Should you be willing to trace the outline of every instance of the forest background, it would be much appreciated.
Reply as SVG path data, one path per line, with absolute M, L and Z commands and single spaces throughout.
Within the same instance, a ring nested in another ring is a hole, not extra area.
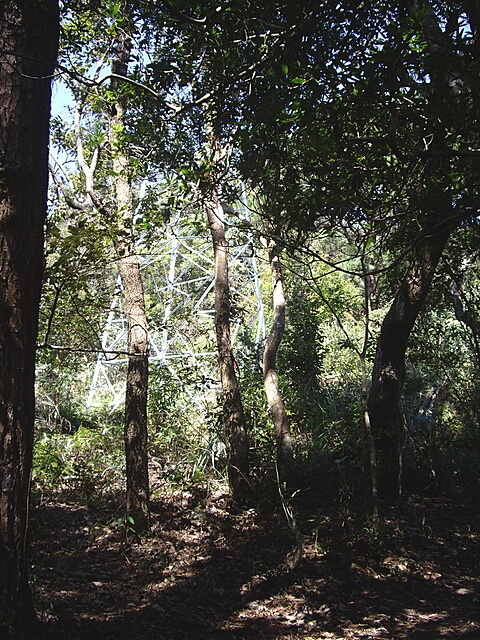
M 409 2 L 404 4 L 347 2 L 334 4 L 275 2 L 109 2 L 102 5 L 78 0 L 60 5 L 60 46 L 54 74 L 57 94 L 50 126 L 50 186 L 45 230 L 46 253 L 37 342 L 35 430 L 32 489 L 35 504 L 70 495 L 89 503 L 113 495 L 126 483 L 126 535 L 140 540 L 151 528 L 150 502 L 178 489 L 207 492 L 229 489 L 232 509 L 245 509 L 261 496 L 282 507 L 301 554 L 301 535 L 296 516 L 304 501 L 335 505 L 341 513 L 358 506 L 375 530 L 384 507 L 406 495 L 478 495 L 480 393 L 478 192 L 479 118 L 479 11 L 476 3 Z M 237 274 L 248 264 L 247 289 Z M 265 335 L 259 326 L 260 311 L 265 319 Z M 118 341 L 109 343 L 114 325 Z

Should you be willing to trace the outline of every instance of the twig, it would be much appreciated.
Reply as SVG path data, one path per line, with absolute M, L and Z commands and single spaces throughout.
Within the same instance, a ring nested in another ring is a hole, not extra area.
M 275 465 L 278 490 L 281 504 L 284 512 L 287 523 L 295 538 L 296 546 L 296 552 L 294 557 L 290 564 L 290 570 L 294 570 L 298 565 L 301 559 L 303 550 L 303 542 L 302 535 L 297 523 L 293 509 L 288 503 L 282 490 L 277 461 Z

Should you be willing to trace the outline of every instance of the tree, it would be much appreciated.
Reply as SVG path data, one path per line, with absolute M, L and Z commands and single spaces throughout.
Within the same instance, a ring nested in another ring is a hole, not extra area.
M 276 442 L 276 460 L 278 479 L 281 485 L 285 484 L 289 485 L 292 481 L 293 463 L 293 451 L 292 440 L 284 402 L 280 390 L 277 370 L 276 359 L 279 346 L 282 340 L 285 328 L 285 299 L 281 263 L 278 248 L 272 239 L 268 248 L 268 254 L 272 277 L 273 291 L 273 318 L 271 328 L 265 344 L 263 358 L 263 366 L 264 384 L 271 416 L 273 422 Z
M 126 8 L 125 14 L 115 14 L 116 21 L 110 29 L 115 38 L 114 51 L 108 51 L 109 43 L 102 41 L 103 34 L 98 36 L 111 58 L 111 86 L 96 98 L 93 113 L 97 118 L 103 119 L 107 135 L 103 131 L 99 138 L 108 137 L 108 154 L 96 140 L 88 163 L 81 124 L 82 112 L 86 102 L 90 99 L 93 88 L 76 90 L 79 94 L 75 113 L 74 132 L 78 163 L 84 175 L 87 202 L 96 209 L 107 226 L 115 251 L 118 270 L 122 287 L 127 328 L 128 369 L 126 379 L 124 435 L 125 444 L 127 485 L 126 496 L 126 511 L 130 529 L 138 533 L 149 530 L 149 491 L 147 441 L 148 351 L 149 347 L 147 318 L 143 285 L 138 257 L 136 253 L 133 220 L 135 211 L 132 184 L 132 164 L 127 148 L 127 113 L 129 105 L 128 80 L 128 67 L 131 56 L 133 29 L 133 19 Z M 94 175 L 102 170 L 99 166 L 102 152 L 107 158 L 106 163 L 111 165 L 111 176 L 102 176 L 106 184 L 114 193 L 112 206 L 102 192 L 100 179 Z M 88 63 L 93 66 L 93 60 L 89 58 Z
M 422 111 L 425 122 L 423 136 L 426 147 L 423 153 L 417 153 L 419 177 L 409 196 L 409 213 L 415 215 L 415 222 L 420 231 L 418 239 L 414 242 L 408 271 L 383 322 L 378 342 L 369 400 L 369 408 L 379 456 L 379 489 L 384 497 L 395 500 L 401 493 L 401 456 L 403 440 L 404 418 L 401 406 L 401 397 L 405 376 L 405 355 L 410 333 L 429 293 L 437 266 L 452 232 L 472 215 L 470 202 L 476 197 L 469 173 L 472 168 L 458 160 L 467 151 L 466 155 L 478 153 L 476 141 L 466 141 L 464 132 L 476 126 L 478 113 L 466 95 L 474 88 L 466 86 L 470 66 L 477 58 L 473 43 L 465 43 L 459 47 L 453 35 L 460 27 L 460 14 L 448 12 L 446 16 L 436 13 L 432 2 L 412 2 L 404 16 L 399 31 L 392 34 L 392 49 L 396 48 L 399 38 L 408 43 L 410 53 L 417 56 L 417 68 L 428 74 L 428 83 L 417 89 L 423 101 Z M 403 153 L 397 145 L 396 120 L 392 126 L 392 150 L 401 158 Z M 400 85 L 407 82 L 397 66 L 389 69 Z M 472 27 L 475 23 L 475 16 L 467 11 Z M 410 83 L 418 81 L 416 76 L 410 74 Z M 465 59 L 463 47 L 467 44 L 468 54 Z M 448 18 L 445 27 L 441 26 L 444 18 Z
M 48 151 L 51 81 L 57 54 L 59 21 L 57 1 L 3 2 L 0 20 L 0 141 L 2 152 L 0 171 L 1 196 L 0 207 L 0 242 L 2 258 L 0 262 L 0 350 L 2 365 L 0 377 L 0 636 L 7 638 L 30 638 L 33 613 L 27 580 L 26 547 L 34 416 L 34 373 L 39 304 L 43 266 L 43 227 L 45 219 L 48 176 Z
M 449 236 L 454 227 L 451 197 L 446 189 L 437 194 L 436 200 L 430 201 L 431 209 L 423 231 L 425 235 L 416 248 L 409 273 L 403 281 L 391 306 L 383 322 L 377 344 L 377 348 L 368 403 L 368 408 L 378 454 L 378 472 L 379 492 L 382 497 L 395 500 L 401 494 L 401 458 L 403 442 L 404 420 L 401 402 L 402 391 L 405 380 L 405 355 L 409 337 L 416 319 L 424 304 L 430 289 L 435 271 Z M 437 176 L 440 186 L 442 181 Z
M 247 430 L 240 390 L 235 370 L 235 360 L 232 347 L 230 324 L 231 308 L 228 263 L 228 248 L 222 203 L 219 196 L 222 149 L 218 131 L 215 125 L 215 116 L 205 108 L 206 130 L 209 143 L 210 159 L 210 168 L 200 186 L 207 218 L 210 228 L 214 252 L 215 274 L 215 327 L 220 375 L 223 398 L 224 417 L 226 424 L 226 431 L 229 443 L 229 462 L 228 471 L 229 483 L 233 499 L 243 501 L 248 493 L 248 477 L 249 467 Z
M 112 168 L 114 172 L 117 210 L 116 215 L 116 236 L 114 241 L 118 262 L 118 268 L 123 289 L 128 336 L 128 367 L 126 385 L 125 412 L 125 428 L 124 432 L 127 469 L 127 484 L 126 499 L 127 517 L 136 532 L 149 531 L 149 488 L 147 446 L 147 407 L 149 366 L 148 361 L 149 338 L 144 291 L 138 256 L 136 254 L 133 233 L 133 223 L 134 209 L 130 174 L 131 168 L 122 137 L 125 131 L 125 115 L 128 103 L 115 79 L 117 97 L 109 115 L 109 130 L 112 155 Z M 126 77 L 130 55 L 131 40 L 129 33 L 122 30 L 117 39 L 117 54 L 111 70 L 122 77 Z
M 379 491 L 391 498 L 398 496 L 403 425 L 401 402 L 408 338 L 431 287 L 436 268 L 448 239 L 461 222 L 466 223 L 474 214 L 478 192 L 474 161 L 478 156 L 478 79 L 474 70 L 478 64 L 477 12 L 471 3 L 462 3 L 450 8 L 437 2 L 411 2 L 399 8 L 382 1 L 362 8 L 365 27 L 347 4 L 338 4 L 331 16 L 330 34 L 321 29 L 311 30 L 314 19 L 321 21 L 321 11 L 314 14 L 308 26 L 303 27 L 303 39 L 285 45 L 276 73 L 267 74 L 254 88 L 250 99 L 256 103 L 254 116 L 244 128 L 242 138 L 244 175 L 265 193 L 285 238 L 293 230 L 300 245 L 317 229 L 338 225 L 356 227 L 366 222 L 392 257 L 392 280 L 396 278 L 393 304 L 385 319 L 380 333 L 368 404 L 378 455 Z M 285 57 L 289 51 L 296 63 L 294 78 Z M 356 36 L 340 40 L 341 32 Z M 339 51 L 334 40 L 346 43 Z M 366 276 L 375 276 L 375 267 Z

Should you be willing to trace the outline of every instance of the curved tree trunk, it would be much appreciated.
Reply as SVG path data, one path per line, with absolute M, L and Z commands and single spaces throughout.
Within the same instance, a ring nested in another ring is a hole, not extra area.
M 221 156 L 221 147 L 219 138 L 206 113 L 206 128 L 212 156 L 212 168 L 207 180 L 202 184 L 202 192 L 206 214 L 210 229 L 214 251 L 215 277 L 215 326 L 218 358 L 224 405 L 224 416 L 229 446 L 229 456 L 228 473 L 230 490 L 234 499 L 240 501 L 244 500 L 248 492 L 249 457 L 248 452 L 248 438 L 245 418 L 237 376 L 235 370 L 235 360 L 232 347 L 230 325 L 230 301 L 228 259 L 228 246 L 224 221 L 224 214 L 219 195 L 219 177 L 218 166 Z
M 419 239 L 416 245 L 409 274 L 403 281 L 394 301 L 383 322 L 378 342 L 369 401 L 369 407 L 374 435 L 377 443 L 379 479 L 379 495 L 391 500 L 398 499 L 401 493 L 401 456 L 404 415 L 401 410 L 401 397 L 405 374 L 405 354 L 410 333 L 428 294 L 437 265 L 450 235 L 460 222 L 458 210 L 453 207 L 450 178 L 451 164 L 449 159 L 451 152 L 448 143 L 450 127 L 450 112 L 457 99 L 456 82 L 452 84 L 452 77 L 457 78 L 456 70 L 449 67 L 452 63 L 449 54 L 448 41 L 430 2 L 414 3 L 407 4 L 407 11 L 413 21 L 420 20 L 420 27 L 427 42 L 436 55 L 425 55 L 426 68 L 431 78 L 431 95 L 427 114 L 434 124 L 431 131 L 431 140 L 417 186 L 412 198 L 425 221 L 419 229 Z M 464 115 L 467 121 L 469 115 L 467 110 Z
M 0 498 L 0 638 L 31 638 L 34 615 L 27 581 L 26 546 L 34 418 L 34 373 L 39 304 L 43 267 L 43 228 L 46 212 L 48 173 L 48 132 L 52 78 L 58 45 L 58 6 L 54 0 L 28 2 L 4 2 L 0 19 L 1 48 L 12 53 L 2 55 L 0 67 L 0 145 L 1 153 L 0 176 Z
M 205 199 L 205 208 L 210 228 L 214 251 L 215 273 L 215 326 L 219 365 L 224 404 L 224 413 L 229 444 L 229 462 L 228 469 L 229 485 L 234 499 L 243 500 L 248 490 L 248 474 L 249 470 L 248 447 L 248 440 L 244 413 L 239 386 L 235 370 L 235 361 L 231 342 L 230 321 L 230 301 L 228 271 L 228 248 L 223 217 L 223 210 L 215 189 L 210 189 L 208 195 Z
M 455 225 L 451 199 L 447 191 L 438 193 L 435 208 L 427 217 L 422 233 L 422 238 L 417 245 L 409 274 L 404 280 L 383 322 L 378 340 L 368 404 L 368 409 L 377 452 L 378 486 L 379 496 L 385 499 L 395 501 L 401 496 L 401 459 L 403 439 L 404 419 L 401 407 L 401 398 L 405 375 L 405 356 L 408 340 L 416 319 L 422 308 L 429 291 L 435 271 L 449 236 Z
M 284 334 L 285 324 L 285 300 L 280 258 L 276 244 L 272 242 L 269 247 L 268 253 L 272 276 L 273 286 L 273 304 L 274 314 L 272 326 L 264 348 L 263 363 L 264 384 L 268 403 L 274 427 L 276 443 L 276 457 L 278 476 L 281 485 L 289 485 L 292 479 L 293 461 L 293 450 L 290 430 L 283 400 L 280 392 L 276 367 L 276 358 L 278 349 Z

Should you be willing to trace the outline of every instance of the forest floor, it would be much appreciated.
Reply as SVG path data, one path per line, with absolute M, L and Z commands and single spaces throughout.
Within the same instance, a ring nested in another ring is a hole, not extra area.
M 34 598 L 39 622 L 39 638 L 47 640 L 232 640 L 409 639 L 435 640 L 480 639 L 480 508 L 441 499 L 408 498 L 398 507 L 385 509 L 378 533 L 365 526 L 365 519 L 336 511 L 311 514 L 299 507 L 299 521 L 303 534 L 303 557 L 296 568 L 290 569 L 296 543 L 278 509 L 272 505 L 239 513 L 229 511 L 227 497 L 219 492 L 198 497 L 187 491 L 175 491 L 154 502 L 152 535 L 138 543 L 125 541 L 119 502 L 113 501 L 87 506 L 58 497 L 36 507 L 32 517 L 31 568 Z

